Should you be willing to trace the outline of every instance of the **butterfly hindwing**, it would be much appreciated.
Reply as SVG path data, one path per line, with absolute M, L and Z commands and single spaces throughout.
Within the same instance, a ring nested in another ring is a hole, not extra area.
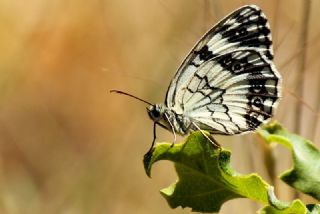
M 200 128 L 204 129 L 216 134 L 236 134 L 254 130 L 263 122 L 269 119 L 272 115 L 280 94 L 279 87 L 280 81 L 280 77 L 272 62 L 269 61 L 265 55 L 254 50 L 239 50 L 231 53 L 221 55 L 203 63 L 181 90 L 177 94 L 177 102 L 182 103 L 182 107 L 185 116 L 191 118 L 197 123 Z

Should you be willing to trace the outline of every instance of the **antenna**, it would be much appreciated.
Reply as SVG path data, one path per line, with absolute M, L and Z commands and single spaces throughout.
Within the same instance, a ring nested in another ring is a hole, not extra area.
M 150 105 L 154 105 L 153 104 L 147 101 L 142 99 L 135 96 L 122 91 L 116 90 L 110 90 L 110 93 L 116 93 L 128 96 L 143 102 Z

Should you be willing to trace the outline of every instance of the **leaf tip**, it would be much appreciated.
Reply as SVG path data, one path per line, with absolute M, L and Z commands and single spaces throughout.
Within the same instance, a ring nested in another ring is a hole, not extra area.
M 153 147 L 152 149 L 147 152 L 144 156 L 143 161 L 144 168 L 146 173 L 149 178 L 151 178 L 151 172 L 152 162 L 151 162 L 154 149 Z

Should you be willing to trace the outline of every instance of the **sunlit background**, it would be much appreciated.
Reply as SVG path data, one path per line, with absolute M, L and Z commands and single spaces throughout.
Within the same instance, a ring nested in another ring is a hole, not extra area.
M 144 104 L 123 96 L 108 93 L 110 89 L 124 90 L 154 103 L 163 103 L 168 84 L 180 63 L 200 36 L 221 18 L 244 4 L 255 3 L 261 7 L 269 19 L 273 34 L 275 51 L 275 62 L 284 79 L 283 99 L 280 104 L 276 118 L 289 129 L 315 141 L 319 148 L 320 127 L 318 113 L 320 106 L 320 61 L 320 27 L 319 23 L 320 1 L 302 0 L 277 0 L 259 1 L 233 0 L 229 1 L 217 0 L 112 0 L 74 0 L 64 1 L 35 0 L 23 1 L 1 0 L 0 5 L 0 174 L 0 213 L 8 214 L 23 213 L 108 213 L 112 214 L 129 213 L 189 213 L 190 209 L 171 209 L 158 191 L 177 179 L 171 163 L 162 161 L 154 167 L 152 179 L 147 178 L 141 161 L 152 140 L 152 123 L 147 116 Z M 241 173 L 259 172 L 269 183 L 274 185 L 279 199 L 288 201 L 298 197 L 307 203 L 312 202 L 311 198 L 293 191 L 269 172 L 264 162 L 266 155 L 266 148 L 253 133 L 245 136 L 217 137 L 218 141 L 231 150 L 233 167 Z M 221 213 L 254 213 L 261 207 L 247 199 L 235 199 L 223 205 Z M 291 166 L 290 153 L 279 146 L 272 151 L 275 163 L 276 175 Z M 172 134 L 164 130 L 158 129 L 158 140 L 172 142 Z

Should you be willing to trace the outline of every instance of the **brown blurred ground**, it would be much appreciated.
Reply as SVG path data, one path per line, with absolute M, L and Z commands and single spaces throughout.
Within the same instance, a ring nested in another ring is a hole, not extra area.
M 319 67 L 320 29 L 317 16 L 320 11 L 320 1 L 313 1 L 308 28 L 307 58 L 303 99 L 298 100 L 292 95 L 302 80 L 297 78 L 298 66 L 303 50 L 299 38 L 303 26 L 302 11 L 305 1 L 301 0 L 265 1 L 219 1 L 169 0 L 109 1 L 95 0 L 91 1 L 77 0 L 64 1 L 60 0 L 52 1 L 30 0 L 25 2 L 2 0 L 0 4 L 0 190 L 0 213 L 189 213 L 188 209 L 171 210 L 158 191 L 176 179 L 171 163 L 161 163 L 154 168 L 153 179 L 149 179 L 143 171 L 142 158 L 151 143 L 152 135 L 152 124 L 147 117 L 144 104 L 107 92 L 111 89 L 121 89 L 153 102 L 163 102 L 168 84 L 179 64 L 198 38 L 219 19 L 243 4 L 254 3 L 260 6 L 270 19 L 276 50 L 276 63 L 284 78 L 284 98 L 280 105 L 277 118 L 290 129 L 294 130 L 294 110 L 298 105 L 303 106 L 303 121 L 299 132 L 318 143 L 320 126 L 316 110 L 310 111 L 302 102 L 308 103 L 315 109 L 319 108 Z M 263 150 L 254 135 L 223 138 L 217 139 L 233 151 L 233 166 L 242 173 L 259 172 L 267 181 L 272 182 L 263 163 Z M 224 205 L 221 213 L 254 213 L 260 206 L 245 199 L 237 199 Z M 290 166 L 289 152 L 280 147 L 274 150 L 277 174 Z M 278 181 L 275 185 L 280 199 L 289 201 L 296 196 L 285 184 Z M 173 135 L 159 129 L 159 140 L 171 141 Z M 300 195 L 307 202 L 311 202 L 310 198 Z

